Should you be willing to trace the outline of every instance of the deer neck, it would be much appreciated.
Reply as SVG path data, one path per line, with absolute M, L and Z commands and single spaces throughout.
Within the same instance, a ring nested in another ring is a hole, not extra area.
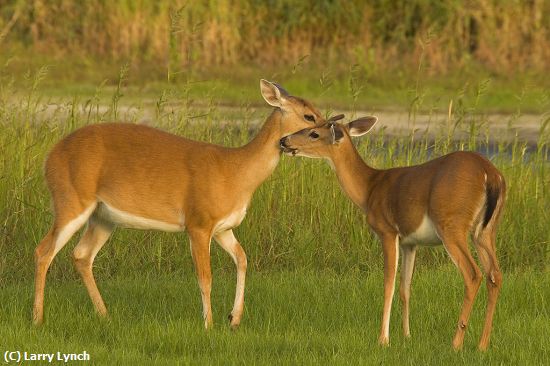
M 355 204 L 362 208 L 366 208 L 367 201 L 369 196 L 373 181 L 376 174 L 377 170 L 367 165 L 363 160 L 350 140 L 342 141 L 342 145 L 337 148 L 340 150 L 329 158 L 337 175 L 340 185 L 345 192 Z
M 282 113 L 277 107 L 267 119 L 256 136 L 247 144 L 235 150 L 241 162 L 239 172 L 240 175 L 239 180 L 246 180 L 246 184 L 256 188 L 273 173 L 280 159 L 281 154 L 279 146 L 279 141 L 284 131 L 282 129 Z

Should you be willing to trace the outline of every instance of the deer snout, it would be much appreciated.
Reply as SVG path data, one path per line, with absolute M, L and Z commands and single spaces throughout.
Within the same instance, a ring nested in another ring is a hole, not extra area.
M 292 148 L 289 143 L 289 136 L 284 136 L 286 137 L 281 138 L 279 142 L 280 147 L 282 152 L 286 154 L 294 156 L 297 152 L 297 150 L 296 148 Z

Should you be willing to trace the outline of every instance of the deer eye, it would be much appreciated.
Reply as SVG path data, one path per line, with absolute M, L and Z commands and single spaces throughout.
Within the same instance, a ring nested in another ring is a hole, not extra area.
M 313 131 L 308 135 L 313 139 L 315 139 L 319 138 L 319 134 L 317 132 Z
M 315 117 L 312 115 L 306 114 L 305 116 L 304 114 L 304 118 L 308 121 L 313 122 L 315 122 Z

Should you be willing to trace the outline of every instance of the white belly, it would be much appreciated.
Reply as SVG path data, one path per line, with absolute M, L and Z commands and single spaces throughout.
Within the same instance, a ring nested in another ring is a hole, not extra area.
M 441 240 L 438 235 L 433 223 L 427 215 L 424 215 L 423 219 L 421 223 L 415 231 L 406 236 L 400 236 L 400 244 L 403 245 L 441 245 Z
M 219 233 L 233 228 L 238 226 L 243 220 L 245 216 L 247 211 L 247 207 L 245 205 L 242 209 L 232 212 L 232 213 L 216 223 L 214 228 L 213 233 Z
M 98 217 L 121 227 L 146 230 L 157 230 L 169 232 L 180 232 L 185 230 L 183 214 L 181 217 L 180 223 L 178 224 L 167 223 L 162 221 L 146 218 L 132 214 L 122 210 L 117 209 L 101 201 L 95 213 Z

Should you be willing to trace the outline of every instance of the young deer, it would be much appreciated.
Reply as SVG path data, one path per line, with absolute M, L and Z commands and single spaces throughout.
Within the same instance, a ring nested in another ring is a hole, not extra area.
M 365 135 L 376 124 L 376 117 L 365 117 L 343 125 L 328 123 L 319 127 L 307 128 L 281 139 L 280 146 L 286 154 L 327 159 L 336 171 L 340 184 L 351 200 L 367 214 L 368 224 L 381 240 L 384 254 L 384 308 L 379 342 L 383 345 L 389 344 L 389 325 L 392 300 L 394 291 L 399 248 L 402 254 L 400 290 L 403 314 L 403 329 L 405 336 L 409 337 L 409 306 L 410 288 L 417 245 L 434 245 L 442 242 L 452 260 L 462 273 L 465 284 L 465 296 L 453 344 L 455 350 L 462 347 L 465 330 L 475 297 L 480 285 L 482 276 L 468 249 L 468 235 L 471 234 L 487 279 L 488 299 L 485 323 L 479 346 L 483 351 L 488 347 L 494 311 L 502 280 L 495 251 L 495 236 L 505 199 L 505 183 L 502 175 L 489 161 L 477 153 L 465 152 L 455 152 L 416 166 L 379 170 L 369 167 L 361 158 L 351 140 L 351 136 Z
M 92 267 L 95 256 L 107 240 L 116 226 L 178 232 L 188 230 L 192 255 L 201 293 L 205 328 L 212 326 L 210 295 L 211 287 L 210 245 L 212 236 L 235 262 L 237 270 L 236 292 L 233 309 L 229 317 L 232 329 L 239 325 L 243 313 L 245 278 L 248 258 L 231 230 L 243 220 L 254 190 L 275 170 L 280 158 L 279 141 L 281 137 L 309 126 L 325 122 L 320 113 L 307 101 L 290 95 L 276 84 L 261 79 L 260 85 L 262 96 L 274 109 L 255 138 L 246 145 L 238 148 L 229 148 L 191 140 L 141 125 L 113 123 L 86 126 L 74 132 L 62 140 L 53 148 L 46 161 L 45 168 L 46 181 L 52 197 L 55 219 L 52 227 L 36 249 L 35 297 L 33 319 L 35 324 L 43 323 L 43 303 L 46 273 L 54 257 L 77 231 L 87 222 L 87 228 L 73 252 L 74 263 L 83 280 L 97 312 L 104 317 L 107 311 L 93 276 Z

